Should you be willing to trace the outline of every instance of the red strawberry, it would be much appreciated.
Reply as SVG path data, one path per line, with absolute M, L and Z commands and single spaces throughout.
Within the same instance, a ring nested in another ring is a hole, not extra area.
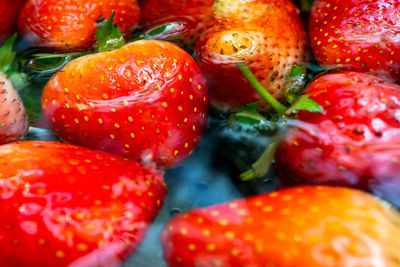
M 400 207 L 400 86 L 383 81 L 373 76 L 361 73 L 347 71 L 342 73 L 330 74 L 319 77 L 310 84 L 306 92 L 315 101 L 320 104 L 324 111 L 323 114 L 300 111 L 298 115 L 299 122 L 297 127 L 290 131 L 276 153 L 276 162 L 280 176 L 285 182 L 340 185 L 355 187 L 370 191 Z
M 201 67 L 205 74 L 209 84 L 212 103 L 218 108 L 224 110 L 234 110 L 247 103 L 261 101 L 264 108 L 268 107 L 248 83 L 237 68 L 236 64 L 243 61 L 247 64 L 261 83 L 275 98 L 279 99 L 283 97 L 283 90 L 285 86 L 285 77 L 291 69 L 294 64 L 299 64 L 307 59 L 307 44 L 306 35 L 300 20 L 298 8 L 288 0 L 252 0 L 250 1 L 218 1 L 214 6 L 214 18 L 212 27 L 199 39 L 195 51 Z
M 102 1 L 88 0 L 29 0 L 20 13 L 18 27 L 20 32 L 32 45 L 43 49 L 68 51 L 88 49 L 94 44 L 97 27 L 97 23 L 105 18 L 109 18 L 113 11 L 117 11 L 114 21 L 118 23 L 118 27 L 125 36 L 127 38 L 136 28 L 140 19 L 140 9 L 136 0 L 106 0 Z
M 0 144 L 3 144 L 15 141 L 19 139 L 27 133 L 28 127 L 28 119 L 25 110 L 24 106 L 18 94 L 14 89 L 12 84 L 6 76 L 0 72 Z
M 138 163 L 105 153 L 62 143 L 30 141 L 0 146 L 0 245 L 2 249 L 0 255 L 0 266 L 114 266 L 134 250 L 143 238 L 147 228 L 156 215 L 162 204 L 166 191 L 161 174 L 142 167 Z
M 1 44 L 7 40 L 16 30 L 16 25 L 18 14 L 23 5 L 26 1 L 27 0 L 1 0 L 0 3 L 0 44 Z
M 359 71 L 368 72 L 389 76 L 395 80 L 400 81 L 400 41 L 399 37 L 400 31 L 400 18 L 398 14 L 400 10 L 400 2 L 393 0 L 378 0 L 374 1 L 366 0 L 316 0 L 313 5 L 310 15 L 310 37 L 313 50 L 318 63 L 324 66 L 333 66 L 344 67 Z
M 207 118 L 208 106 L 208 93 L 206 84 L 198 66 L 191 56 L 181 48 L 168 42 L 143 40 L 128 44 L 117 50 L 83 57 L 71 62 L 51 79 L 45 87 L 42 96 L 42 108 L 43 114 L 55 132 L 62 138 L 73 143 L 114 153 L 138 160 L 154 160 L 158 166 L 165 167 L 173 166 L 184 160 L 196 146 L 204 130 Z
M 400 214 L 385 203 L 367 194 L 357 190 L 335 187 L 319 187 L 303 186 L 280 191 L 191 211 L 177 216 L 167 224 L 161 237 L 164 250 L 164 257 L 170 266 L 228 266 L 232 267 L 247 266 L 273 266 L 277 267 L 298 266 L 322 267 L 329 266 L 397 266 L 400 259 L 400 230 L 399 226 Z
M 185 0 L 147 0 L 141 1 L 140 5 L 142 10 L 142 22 L 149 27 L 153 27 L 162 23 L 170 21 L 183 21 L 183 23 L 191 23 L 191 29 L 186 32 L 186 34 L 181 42 L 189 46 L 193 45 L 204 28 L 210 18 L 212 6 L 215 0 L 193 0 L 189 1 Z

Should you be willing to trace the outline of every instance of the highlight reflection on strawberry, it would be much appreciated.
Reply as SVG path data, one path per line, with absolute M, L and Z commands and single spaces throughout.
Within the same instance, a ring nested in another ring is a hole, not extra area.
M 317 78 L 307 88 L 306 93 L 323 108 L 324 113 L 313 113 L 301 110 L 298 115 L 299 122 L 297 126 L 288 133 L 278 150 L 275 159 L 280 176 L 286 184 L 324 184 L 348 186 L 367 190 L 387 200 L 400 208 L 400 86 L 386 82 L 376 77 L 361 73 L 348 71 L 343 73 L 328 74 Z
M 0 146 L 0 245 L 2 249 L 0 253 L 0 266 L 115 266 L 133 252 L 143 238 L 149 225 L 155 217 L 163 202 L 166 192 L 162 174 L 143 167 L 137 163 L 103 152 L 57 142 L 27 141 Z
M 44 50 L 73 51 L 88 50 L 94 45 L 96 35 L 97 25 L 110 17 L 113 12 L 117 12 L 114 21 L 118 23 L 118 27 L 127 40 L 139 24 L 140 16 L 140 7 L 136 0 L 104 0 L 100 1 L 92 0 L 28 0 L 19 15 L 18 28 L 21 35 L 33 46 Z
M 154 161 L 159 167 L 172 167 L 183 161 L 194 149 L 203 133 L 207 119 L 209 98 L 207 86 L 198 65 L 188 53 L 174 44 L 166 42 L 141 40 L 131 43 L 113 51 L 94 54 L 74 60 L 52 77 L 45 87 L 42 96 L 42 112 L 51 127 L 60 137 L 69 142 L 106 151 L 140 161 Z

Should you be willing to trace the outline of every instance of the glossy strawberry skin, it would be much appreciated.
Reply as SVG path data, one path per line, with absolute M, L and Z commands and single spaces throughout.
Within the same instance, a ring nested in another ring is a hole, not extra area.
M 113 0 L 98 1 L 90 0 L 28 0 L 21 12 L 19 17 L 18 26 L 19 31 L 31 45 L 46 50 L 74 51 L 90 49 L 95 42 L 95 36 L 98 22 L 109 18 L 114 10 L 117 12 L 113 21 L 118 23 L 118 28 L 127 39 L 139 24 L 140 16 L 140 7 L 136 0 L 125 0 L 121 1 Z
M 140 161 L 155 161 L 158 166 L 165 167 L 175 166 L 186 158 L 196 146 L 204 130 L 207 118 L 209 98 L 206 83 L 197 64 L 189 54 L 177 46 L 169 42 L 143 40 L 131 43 L 115 51 L 87 56 L 73 61 L 51 79 L 45 87 L 42 96 L 42 111 L 50 126 L 61 138 L 73 143 L 110 152 Z
M 142 14 L 142 23 L 150 27 L 158 24 L 162 21 L 169 20 L 173 20 L 177 21 L 181 20 L 185 23 L 190 22 L 192 28 L 185 32 L 185 36 L 181 39 L 177 40 L 188 46 L 192 46 L 196 41 L 201 33 L 205 28 L 211 16 L 212 7 L 215 0 L 193 0 L 189 1 L 183 0 L 145 0 L 140 3 Z
M 400 67 L 398 63 L 400 60 L 400 41 L 398 37 L 400 33 L 400 19 L 398 14 L 400 7 L 400 2 L 393 0 L 388 1 L 384 0 L 373 1 L 365 0 L 336 0 L 332 1 L 322 0 L 316 0 L 313 5 L 310 14 L 310 39 L 314 54 L 319 64 L 331 67 L 339 67 L 386 76 L 398 81 L 400 80 Z
M 252 0 L 245 3 L 240 1 L 219 1 L 214 4 L 212 22 L 197 42 L 195 50 L 196 56 L 209 84 L 212 104 L 221 110 L 232 111 L 248 103 L 260 101 L 262 109 L 268 109 L 268 105 L 263 101 L 245 79 L 237 68 L 237 63 L 245 62 L 250 68 L 261 83 L 275 98 L 279 99 L 283 98 L 283 91 L 285 84 L 285 77 L 294 64 L 299 64 L 308 60 L 307 43 L 306 33 L 300 20 L 298 8 L 291 1 L 259 0 Z
M 7 77 L 7 76 L 0 72 L 0 145 L 18 140 L 26 134 L 28 130 L 28 119 L 26 113 L 25 108 L 19 95 L 14 89 L 12 84 Z
M 341 185 L 359 188 L 373 192 L 399 207 L 400 187 L 400 86 L 383 81 L 375 77 L 366 74 L 348 71 L 343 73 L 329 74 L 319 77 L 311 83 L 306 92 L 323 107 L 324 113 L 299 112 L 297 126 L 288 133 L 278 150 L 275 158 L 279 174 L 285 184 L 302 183 Z
M 148 226 L 155 217 L 163 202 L 166 192 L 162 176 L 159 172 L 145 168 L 137 163 L 103 152 L 57 142 L 26 141 L 0 146 L 0 200 L 0 244 L 2 248 L 0 259 L 0 266 L 114 266 L 134 250 L 143 238 Z
M 27 0 L 4 0 L 0 1 L 0 45 L 4 42 L 17 30 L 16 27 L 17 18 L 20 10 L 26 1 Z
M 225 266 L 229 267 L 250 266 L 273 266 L 277 267 L 296 266 L 310 266 L 314 267 L 331 266 L 348 266 L 349 261 L 356 266 L 396 266 L 400 256 L 398 251 L 400 232 L 398 225 L 400 221 L 400 215 L 396 210 L 388 208 L 387 204 L 361 191 L 339 187 L 303 186 L 279 191 L 190 211 L 176 216 L 166 225 L 161 236 L 165 258 L 171 267 L 180 266 Z

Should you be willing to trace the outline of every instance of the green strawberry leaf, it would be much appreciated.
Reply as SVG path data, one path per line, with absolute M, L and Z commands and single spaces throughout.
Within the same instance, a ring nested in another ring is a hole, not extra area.
M 309 12 L 311 9 L 312 3 L 313 5 L 314 0 L 300 0 L 301 11 L 302 10 L 304 12 Z
M 44 84 L 37 84 L 35 83 L 23 88 L 19 93 L 24 104 L 30 124 L 31 124 L 40 119 L 41 117 L 41 99 L 42 89 L 44 86 Z
M 245 105 L 236 111 L 235 113 L 231 114 L 228 120 L 228 125 L 233 131 L 249 134 L 256 134 L 266 136 L 272 135 L 277 132 L 278 127 L 278 123 L 274 122 L 268 120 L 257 111 L 257 107 L 258 103 L 252 103 Z
M 17 34 L 12 35 L 0 48 L 0 70 L 1 72 L 6 73 L 14 62 L 14 60 L 16 56 L 16 52 L 13 51 L 13 47 L 17 37 Z
M 145 32 L 144 34 L 140 35 L 132 40 L 132 41 L 143 40 L 143 39 L 150 40 L 154 39 L 161 40 L 173 40 L 178 39 L 182 37 L 181 35 L 173 34 L 173 30 L 178 27 L 179 27 L 183 24 L 182 23 L 176 22 L 171 22 L 164 24 L 151 29 Z
M 113 20 L 115 15 L 115 10 L 110 17 L 104 24 L 105 25 L 100 26 L 96 33 L 96 36 L 98 44 L 98 48 L 99 52 L 104 52 L 113 50 L 121 47 L 126 43 L 124 38 L 120 32 L 117 27 L 117 23 L 112 23 Z
M 18 91 L 24 87 L 28 85 L 27 78 L 25 74 L 20 72 L 20 63 L 22 60 L 22 56 L 14 51 L 13 50 L 14 45 L 17 38 L 17 34 L 13 34 L 0 48 L 0 72 L 5 73 L 13 84 L 14 88 Z
M 254 103 L 251 103 L 243 106 L 230 116 L 229 121 L 232 122 L 237 122 L 244 123 L 250 125 L 254 125 L 266 121 L 265 117 L 260 114 L 257 110 L 258 102 Z
M 28 75 L 28 79 L 31 81 L 45 82 L 49 79 L 58 71 L 62 68 L 72 60 L 74 59 L 92 53 L 90 52 L 86 52 L 82 53 L 76 52 L 72 52 L 70 53 L 40 53 L 31 55 L 27 57 L 28 59 L 23 66 L 23 71 Z
M 279 142 L 275 142 L 271 143 L 263 153 L 259 159 L 253 164 L 252 163 L 251 169 L 239 175 L 242 181 L 247 181 L 252 179 L 261 177 L 265 176 L 268 172 L 275 155 Z
M 307 80 L 307 70 L 306 66 L 302 65 L 294 65 L 291 70 L 288 76 L 286 79 L 287 87 L 286 85 L 285 92 L 286 99 L 291 105 L 297 99 L 299 94 L 301 94 L 304 90 Z
M 322 113 L 324 111 L 323 110 L 319 104 L 313 100 L 309 98 L 311 96 L 309 95 L 302 95 L 287 109 L 286 114 L 290 114 L 296 111 L 302 110 L 307 111 L 318 113 Z

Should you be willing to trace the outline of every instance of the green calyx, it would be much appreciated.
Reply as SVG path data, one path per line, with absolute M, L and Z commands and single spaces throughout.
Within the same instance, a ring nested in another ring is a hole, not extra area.
M 98 51 L 101 52 L 105 52 L 109 51 L 114 50 L 121 47 L 126 43 L 124 38 L 121 33 L 118 29 L 117 24 L 112 22 L 115 16 L 115 10 L 110 17 L 103 25 L 99 27 L 96 33 L 96 37 L 98 44 Z
M 288 107 L 276 100 L 260 83 L 250 69 L 244 62 L 236 65 L 245 78 L 264 101 L 270 105 L 277 114 L 274 118 L 273 114 L 269 114 L 270 120 L 258 113 L 256 107 L 258 105 L 253 103 L 246 105 L 230 116 L 228 124 L 232 129 L 236 129 L 233 126 L 241 125 L 240 131 L 247 128 L 242 126 L 243 124 L 249 127 L 264 125 L 274 126 L 276 129 L 287 121 L 289 117 L 301 110 L 318 113 L 322 113 L 323 111 L 319 104 L 310 98 L 310 95 L 303 94 L 307 79 L 307 67 L 300 65 L 294 65 L 286 78 L 285 98 L 289 105 Z M 265 176 L 269 169 L 279 144 L 279 138 L 275 138 L 267 147 L 260 157 L 251 167 L 251 169 L 241 174 L 240 178 L 244 181 L 259 177 Z M 276 137 L 277 130 L 263 133 Z

